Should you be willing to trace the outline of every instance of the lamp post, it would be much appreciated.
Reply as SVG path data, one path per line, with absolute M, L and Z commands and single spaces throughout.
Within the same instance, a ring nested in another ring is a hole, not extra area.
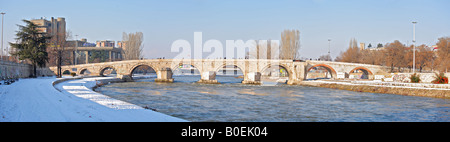
M 412 21 L 413 25 L 413 73 L 415 73 L 415 50 L 416 52 L 415 45 L 416 47 L 415 42 L 416 44 L 415 35 L 415 24 L 418 23 L 414 21 L 413 23 Z
M 9 49 L 7 45 L 6 47 L 6 60 L 9 61 L 9 56 L 10 58 L 9 53 Z
M 77 63 L 78 57 L 78 52 L 77 54 L 78 50 L 78 37 L 77 39 L 78 35 L 74 35 L 76 36 L 76 41 L 75 54 L 75 59 L 74 64 L 77 65 L 78 61 Z
M 1 13 L 0 14 L 2 14 L 2 28 L 1 41 L 1 57 L 0 55 L 2 61 L 3 59 L 3 20 L 4 14 L 7 14 L 3 12 Z
M 329 48 L 328 53 L 329 59 L 331 62 L 332 58 L 331 60 L 330 48 L 330 45 L 331 39 L 328 39 L 329 44 Z

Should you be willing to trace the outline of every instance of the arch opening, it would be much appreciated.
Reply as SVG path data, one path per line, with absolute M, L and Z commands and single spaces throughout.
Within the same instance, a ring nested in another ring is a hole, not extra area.
M 139 65 L 135 67 L 134 67 L 131 72 L 131 76 L 133 79 L 140 78 L 156 77 L 156 70 L 153 68 L 147 65 Z
M 216 73 L 218 74 L 216 75 L 227 76 L 242 76 L 244 75 L 242 69 L 235 65 L 225 65 L 220 68 L 219 69 Z
M 336 71 L 331 67 L 327 65 L 326 65 L 318 64 L 320 65 L 316 65 L 308 69 L 306 73 L 307 73 L 305 79 L 308 80 L 328 79 L 331 79 L 336 77 Z
M 66 71 L 63 71 L 62 75 L 70 75 L 71 72 L 68 70 L 64 70 Z
M 284 67 L 280 65 L 271 65 L 265 69 L 261 72 L 261 80 L 262 80 L 264 84 L 280 84 L 278 83 L 285 84 L 289 79 L 289 71 Z
M 221 83 L 240 83 L 244 80 L 244 76 L 245 76 L 241 68 L 236 65 L 224 65 L 216 71 L 216 80 Z
M 114 68 L 110 67 L 107 67 L 103 68 L 100 72 L 100 76 L 105 77 L 116 77 L 117 75 L 116 70 Z
M 185 63 L 187 64 L 179 63 L 176 67 L 172 68 L 173 77 L 174 75 L 176 78 L 175 82 L 184 82 L 191 83 L 199 81 L 201 78 L 201 74 L 200 70 L 193 65 L 191 64 Z
M 87 69 L 83 69 L 80 71 L 80 75 L 87 76 L 88 76 L 92 73 Z
M 179 64 L 176 68 L 172 70 L 174 75 L 178 76 L 183 75 L 190 75 L 199 76 L 201 74 L 199 70 L 197 70 L 199 69 L 190 64 Z
M 349 72 L 349 78 L 352 79 L 369 79 L 369 75 L 373 75 L 371 71 L 366 68 L 362 67 L 358 67 L 354 69 Z

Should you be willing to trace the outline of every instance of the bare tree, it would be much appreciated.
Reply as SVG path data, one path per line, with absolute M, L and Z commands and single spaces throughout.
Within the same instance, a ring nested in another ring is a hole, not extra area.
M 300 32 L 297 30 L 284 30 L 281 34 L 281 41 L 280 58 L 283 59 L 296 59 L 300 58 L 299 50 L 300 48 Z
M 69 55 L 74 51 L 72 50 L 64 48 L 68 45 L 66 43 L 67 39 L 71 38 L 71 31 L 67 31 L 63 33 L 59 33 L 55 35 L 52 35 L 50 40 L 49 41 L 49 47 L 47 50 L 49 59 L 48 66 L 57 66 L 57 77 L 62 77 L 62 74 L 61 67 L 63 64 L 66 65 L 70 64 L 71 60 L 71 56 Z
M 254 46 L 255 48 L 250 49 L 249 53 L 248 54 L 249 58 L 254 59 L 272 59 L 272 53 L 276 53 L 273 51 L 272 50 L 272 45 L 273 47 L 275 43 L 272 43 L 271 40 L 255 40 L 256 46 Z
M 438 39 L 439 40 L 437 44 L 436 45 L 438 46 L 437 57 L 437 70 L 441 71 L 442 72 L 448 72 L 448 71 L 450 68 L 450 37 L 443 37 Z
M 419 72 L 422 72 L 423 69 L 427 67 L 430 69 L 432 68 L 435 58 L 434 57 L 434 52 L 428 47 L 424 44 L 421 45 L 417 46 L 416 45 L 415 61 L 416 65 L 415 65 L 419 70 Z M 405 56 L 404 60 L 406 61 L 407 65 L 408 68 L 412 69 L 413 63 L 413 46 L 411 45 Z
M 341 52 L 339 56 L 337 58 L 336 56 L 336 61 L 345 62 L 359 63 L 360 61 L 360 49 L 358 48 L 356 39 L 353 38 L 350 40 L 349 47 L 345 52 Z
M 143 34 L 142 32 L 130 33 L 128 34 L 124 32 L 123 35 L 123 41 L 122 41 L 124 45 L 123 46 L 123 54 L 124 60 L 137 60 L 143 58 Z
M 330 55 L 328 54 L 324 54 L 326 55 L 321 55 L 318 59 L 321 61 L 332 61 L 332 59 Z
M 364 50 L 364 51 L 360 53 L 361 58 L 360 59 L 360 63 L 376 65 L 381 65 L 381 60 L 383 56 L 382 55 L 380 51 L 372 50 Z
M 392 43 L 387 43 L 385 46 L 385 48 L 387 49 L 383 50 L 385 59 L 384 62 L 386 66 L 390 66 L 391 68 L 391 72 L 393 72 L 394 68 L 394 67 L 398 67 L 398 70 L 399 72 L 401 67 L 406 67 L 407 65 L 406 61 L 405 60 L 405 56 L 406 52 L 405 47 L 402 43 L 397 40 L 396 40 Z

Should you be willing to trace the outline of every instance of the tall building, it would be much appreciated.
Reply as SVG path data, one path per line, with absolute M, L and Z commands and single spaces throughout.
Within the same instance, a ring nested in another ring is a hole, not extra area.
M 66 25 L 65 18 L 59 17 L 56 19 L 55 19 L 52 17 L 50 21 L 45 19 L 41 17 L 41 19 L 36 19 L 30 20 L 30 21 L 38 26 L 37 30 L 38 30 L 43 33 L 47 33 L 47 35 L 56 38 L 56 40 L 65 40 L 66 32 Z
M 360 43 L 360 50 L 365 50 L 365 43 Z

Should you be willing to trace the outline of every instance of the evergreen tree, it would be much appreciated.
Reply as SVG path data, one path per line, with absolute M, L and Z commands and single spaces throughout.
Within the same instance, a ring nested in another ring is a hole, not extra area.
M 48 46 L 46 42 L 46 41 L 51 38 L 45 35 L 45 34 L 38 31 L 37 29 L 37 25 L 36 25 L 30 21 L 26 20 L 22 21 L 26 23 L 26 26 L 18 25 L 19 26 L 19 30 L 16 34 L 17 38 L 16 39 L 17 43 L 9 43 L 11 47 L 16 49 L 14 53 L 11 55 L 18 56 L 20 60 L 28 60 L 32 63 L 33 67 L 33 76 L 36 77 L 36 68 L 37 66 L 42 67 L 44 67 L 48 61 L 48 53 L 46 52 L 47 46 Z
M 377 44 L 377 48 L 379 48 L 383 47 L 383 44 L 379 43 Z

